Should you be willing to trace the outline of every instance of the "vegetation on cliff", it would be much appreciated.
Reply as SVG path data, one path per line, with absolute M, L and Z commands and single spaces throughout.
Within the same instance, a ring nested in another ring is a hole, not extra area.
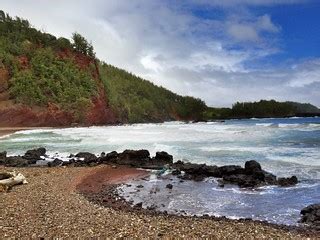
M 45 107 L 49 104 L 55 104 L 62 109 L 66 111 L 71 111 L 75 116 L 75 121 L 81 121 L 82 115 L 91 104 L 91 98 L 97 94 L 97 88 L 90 69 L 81 69 L 71 57 L 63 57 L 58 54 L 64 51 L 78 51 L 82 53 L 86 53 L 89 57 L 93 56 L 92 46 L 79 34 L 74 34 L 74 45 L 69 40 L 62 38 L 57 39 L 53 36 L 49 34 L 41 32 L 31 27 L 28 21 L 17 17 L 14 19 L 0 11 L 0 68 L 6 68 L 9 72 L 9 80 L 8 89 L 10 96 L 15 102 L 33 106 Z M 94 68 L 94 66 L 89 66 L 89 68 Z
M 101 64 L 100 72 L 106 88 L 109 101 L 111 106 L 121 121 L 136 122 L 149 122 L 169 120 L 190 120 L 202 118 L 203 111 L 207 108 L 205 104 L 202 100 L 189 97 L 182 97 L 162 87 L 158 87 L 151 83 L 123 70 L 104 63 Z

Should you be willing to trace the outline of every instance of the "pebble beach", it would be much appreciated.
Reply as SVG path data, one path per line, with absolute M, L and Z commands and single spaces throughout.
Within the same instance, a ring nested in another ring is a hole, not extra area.
M 112 166 L 99 166 L 91 168 L 21 168 L 17 169 L 27 178 L 28 184 L 14 187 L 10 192 L 0 192 L 1 211 L 0 216 L 0 234 L 4 239 L 11 238 L 25 239 L 36 238 L 88 238 L 97 237 L 101 238 L 112 237 L 119 238 L 123 237 L 136 238 L 202 238 L 225 239 L 308 239 L 316 239 L 318 235 L 309 235 L 276 227 L 271 225 L 252 221 L 217 220 L 192 217 L 186 217 L 155 215 L 150 215 L 137 212 L 131 212 L 100 206 L 90 202 L 78 192 L 77 187 L 96 173 L 103 170 L 107 175 Z M 111 174 L 109 180 L 113 183 L 129 179 L 120 179 Z M 142 172 L 131 172 L 133 177 L 139 176 Z M 15 170 L 11 168 L 0 168 L 0 171 Z M 93 183 L 88 182 L 89 186 Z

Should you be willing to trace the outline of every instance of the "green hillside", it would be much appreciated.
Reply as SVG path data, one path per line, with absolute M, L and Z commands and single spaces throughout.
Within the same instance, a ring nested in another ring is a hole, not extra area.
M 182 119 L 189 120 L 198 119 L 202 117 L 202 113 L 207 107 L 203 101 L 190 97 L 182 97 L 162 87 L 156 86 L 150 82 L 136 76 L 123 70 L 104 63 L 102 63 L 100 67 L 100 73 L 107 89 L 107 93 L 111 106 L 122 121 L 137 122 L 149 122 L 171 120 L 178 120 Z
M 32 106 L 46 107 L 50 103 L 55 104 L 62 109 L 66 111 L 70 111 L 77 116 L 86 108 L 90 106 L 92 97 L 97 94 L 97 88 L 91 72 L 87 69 L 80 69 L 70 56 L 66 57 L 58 56 L 61 51 L 73 51 L 77 45 L 64 38 L 57 38 L 49 34 L 41 32 L 31 27 L 28 21 L 20 18 L 13 18 L 1 11 L 0 16 L 0 69 L 7 70 L 9 75 L 8 84 L 9 99 L 15 102 Z M 75 119 L 78 121 L 82 119 Z
M 31 107 L 32 109 L 45 108 L 53 104 L 63 111 L 70 114 L 74 117 L 73 122 L 81 123 L 86 121 L 86 115 L 93 106 L 93 99 L 100 97 L 104 91 L 106 96 L 102 101 L 105 101 L 105 108 L 111 108 L 115 117 L 112 122 L 158 122 L 166 120 L 191 120 L 201 118 L 206 106 L 203 101 L 190 97 L 182 97 L 152 83 L 135 76 L 125 71 L 99 61 L 95 56 L 92 45 L 78 33 L 73 34 L 71 41 L 64 38 L 57 38 L 50 34 L 42 32 L 32 27 L 28 21 L 18 17 L 14 18 L 0 10 L 0 74 L 0 83 L 6 86 L 0 89 L 0 101 L 10 101 L 16 104 L 21 104 Z

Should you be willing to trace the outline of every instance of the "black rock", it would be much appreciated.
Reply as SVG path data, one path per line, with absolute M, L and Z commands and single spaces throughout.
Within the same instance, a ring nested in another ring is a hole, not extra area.
M 177 169 L 174 170 L 170 173 L 173 175 L 181 175 L 181 171 Z
M 280 186 L 284 187 L 293 186 L 297 184 L 298 182 L 298 180 L 296 176 L 293 176 L 289 178 L 278 178 L 277 183 Z
M 5 160 L 7 156 L 7 152 L 5 150 L 4 152 L 0 152 L 0 161 L 3 160 Z
M 227 166 L 223 166 L 218 168 L 218 172 L 216 176 L 216 177 L 220 177 L 232 175 L 239 174 L 245 174 L 245 170 L 240 166 L 234 165 L 225 165 Z
M 300 222 L 305 223 L 312 226 L 317 227 L 315 228 L 320 229 L 320 204 L 313 204 L 306 207 L 301 210 L 301 214 L 302 216 Z
M 138 208 L 142 208 L 143 204 L 142 202 L 138 203 L 133 207 Z
M 241 174 L 237 174 L 235 175 L 227 175 L 223 177 L 223 181 L 226 183 L 228 183 L 237 184 L 239 187 L 244 188 L 253 188 L 258 186 L 262 184 L 263 182 L 260 180 L 255 178 L 251 175 Z
M 173 185 L 171 184 L 167 184 L 166 187 L 167 188 L 171 190 L 173 187 Z
M 198 181 L 198 182 L 203 181 L 206 177 L 206 175 L 200 174 L 192 174 L 186 173 L 186 174 L 179 176 L 177 176 L 181 179 L 185 180 L 189 180 Z
M 276 176 L 270 173 L 263 170 L 262 170 L 264 174 L 264 180 L 267 184 L 271 185 L 275 185 L 277 184 L 277 180 Z
M 208 166 L 204 164 L 182 163 L 184 162 L 179 161 L 175 163 L 174 162 L 173 166 L 176 170 L 183 171 L 188 174 L 193 175 L 202 175 L 206 177 L 211 177 L 209 176 L 216 177 L 220 177 L 220 173 L 218 167 L 216 166 Z
M 248 160 L 245 164 L 245 170 L 247 174 L 252 174 L 256 172 L 261 172 L 262 170 L 261 166 L 257 161 L 253 160 L 249 161 Z
M 83 161 L 88 164 L 91 163 L 96 162 L 98 158 L 93 154 L 88 152 L 80 152 L 78 153 L 74 156 L 78 158 L 82 158 L 84 159 Z
M 164 165 L 167 164 L 172 164 L 173 162 L 173 156 L 167 153 L 167 152 L 161 151 L 163 152 L 156 152 L 156 155 L 154 159 L 157 161 L 159 161 L 163 163 Z
M 148 150 L 125 150 L 125 151 L 119 154 L 116 163 L 118 164 L 125 165 L 129 165 L 135 167 L 143 167 L 147 165 L 149 163 L 150 159 L 150 154 Z
M 44 148 L 39 148 L 37 149 L 29 150 L 24 154 L 23 158 L 28 160 L 29 162 L 29 164 L 35 164 L 39 159 L 40 161 L 42 156 L 45 156 L 46 152 L 46 149 Z
M 59 159 L 55 158 L 57 159 L 55 159 L 47 164 L 49 168 L 50 167 L 54 167 L 61 166 L 63 165 L 63 161 Z
M 10 157 L 7 157 L 4 162 L 4 165 L 8 167 L 25 167 L 29 166 L 30 162 L 30 161 L 19 156 L 14 156 Z
M 105 163 L 117 163 L 118 153 L 116 151 L 112 151 L 112 152 L 105 154 L 105 156 L 101 156 L 100 158 L 100 162 Z

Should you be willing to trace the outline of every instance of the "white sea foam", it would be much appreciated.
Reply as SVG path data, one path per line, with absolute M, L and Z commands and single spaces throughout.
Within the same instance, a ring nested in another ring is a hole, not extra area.
M 261 162 L 263 167 L 277 173 L 283 173 L 285 168 L 290 174 L 302 167 L 306 171 L 300 176 L 315 176 L 316 172 L 311 174 L 313 168 L 320 166 L 320 146 L 319 137 L 320 121 L 313 119 L 299 119 L 280 120 L 264 119 L 254 120 L 217 122 L 186 124 L 182 122 L 167 122 L 163 124 L 139 124 L 118 126 L 65 128 L 61 129 L 39 129 L 20 131 L 15 134 L 1 138 L 0 143 L 0 150 L 7 150 L 11 153 L 20 152 L 34 147 L 45 146 L 49 151 L 65 153 L 74 153 L 86 150 L 97 154 L 114 150 L 121 151 L 128 149 L 148 149 L 153 156 L 156 151 L 166 151 L 173 155 L 175 160 L 183 159 L 192 162 L 222 165 L 223 164 L 242 164 L 249 159 L 255 159 Z M 296 131 L 302 131 L 303 139 Z

